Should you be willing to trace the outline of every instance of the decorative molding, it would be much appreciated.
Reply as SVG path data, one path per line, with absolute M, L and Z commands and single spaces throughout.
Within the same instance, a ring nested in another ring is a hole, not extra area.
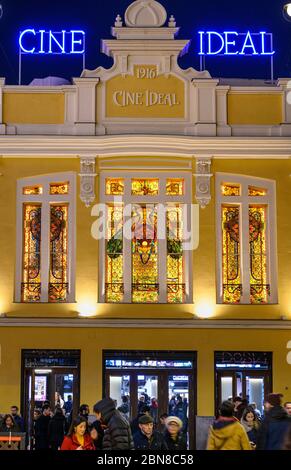
M 180 329 L 217 329 L 222 330 L 226 329 L 263 330 L 291 330 L 291 321 L 285 320 L 244 320 L 240 319 L 236 320 L 218 320 L 178 319 L 118 319 L 94 318 L 90 319 L 74 318 L 15 318 L 0 317 L 0 328 L 7 327 L 22 327 L 33 328 L 37 327 L 44 328 L 50 327 L 61 328 L 94 328 L 135 329 L 171 329 L 175 330 Z
M 211 172 L 211 168 L 212 158 L 208 156 L 209 157 L 203 157 L 199 156 L 196 160 L 196 175 L 195 173 L 196 180 L 196 199 L 202 209 L 204 209 L 209 203 L 211 199 L 211 195 L 210 180 L 213 175 Z
M 90 205 L 94 202 L 95 198 L 95 178 L 97 175 L 96 171 L 95 173 L 96 157 L 94 156 L 80 156 L 80 165 L 81 171 L 79 175 L 80 177 L 80 199 L 84 202 L 86 207 L 90 207 Z
M 160 27 L 164 25 L 166 21 L 167 17 L 167 11 L 158 1 L 154 0 L 135 0 L 130 4 L 125 13 L 125 22 L 127 27 Z

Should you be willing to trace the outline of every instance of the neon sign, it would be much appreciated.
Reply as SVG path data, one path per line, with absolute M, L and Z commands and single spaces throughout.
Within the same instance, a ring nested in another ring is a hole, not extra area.
M 81 30 L 72 30 L 68 31 L 64 30 L 57 32 L 49 30 L 48 31 L 44 30 L 27 29 L 20 33 L 19 40 L 19 46 L 21 54 L 85 54 L 85 32 Z
M 217 55 L 232 56 L 272 56 L 276 53 L 273 49 L 273 40 L 272 33 L 268 33 L 263 31 L 258 33 L 252 33 L 248 31 L 245 33 L 239 33 L 235 31 L 225 31 L 220 33 L 215 31 L 199 31 L 198 33 L 200 37 L 200 49 L 198 54 L 201 56 L 213 56 Z

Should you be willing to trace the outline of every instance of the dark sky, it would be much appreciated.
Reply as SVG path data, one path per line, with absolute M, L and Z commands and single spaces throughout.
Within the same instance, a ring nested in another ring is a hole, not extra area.
M 4 13 L 0 23 L 0 76 L 6 77 L 6 84 L 18 84 L 18 33 L 26 28 L 59 30 L 82 29 L 86 32 L 86 68 L 94 69 L 99 65 L 110 67 L 112 63 L 111 59 L 100 53 L 100 39 L 110 38 L 110 29 L 118 12 L 123 15 L 131 0 L 0 0 Z M 286 1 L 275 0 L 160 0 L 169 13 L 176 17 L 177 25 L 181 27 L 179 35 L 180 39 L 192 39 L 191 46 L 187 55 L 178 60 L 182 68 L 199 67 L 198 48 L 198 30 L 224 31 L 229 30 L 243 32 L 250 30 L 254 32 L 265 31 L 273 33 L 275 54 L 275 77 L 291 77 L 291 24 L 283 18 L 282 8 Z M 82 60 L 80 56 L 26 56 L 22 57 L 22 84 L 28 84 L 33 78 L 51 75 L 61 76 L 70 79 L 80 75 L 82 68 Z M 213 57 L 207 59 L 207 68 L 213 77 L 262 78 L 270 79 L 269 59 L 265 57 Z

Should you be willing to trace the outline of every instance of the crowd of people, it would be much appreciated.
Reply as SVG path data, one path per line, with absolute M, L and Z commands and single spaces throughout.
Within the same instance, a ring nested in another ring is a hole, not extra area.
M 73 416 L 72 400 L 67 407 L 61 396 L 56 396 L 53 414 L 51 404 L 47 402 L 43 403 L 42 410 L 35 410 L 33 426 L 33 444 L 28 448 L 39 450 L 51 449 L 56 450 L 139 450 L 183 451 L 187 449 L 187 433 L 185 424 L 187 420 L 186 401 L 174 397 L 170 400 L 168 413 L 160 415 L 157 423 L 156 414 L 157 404 L 140 397 L 138 405 L 138 416 L 130 422 L 129 415 L 130 406 L 128 397 L 123 396 L 121 405 L 117 408 L 117 402 L 108 397 L 94 404 L 93 410 L 96 420 L 89 423 L 90 410 L 87 404 L 81 405 L 77 416 Z M 272 393 L 267 396 L 264 405 L 264 415 L 262 416 L 255 403 L 248 404 L 248 400 L 237 397 L 224 401 L 219 408 L 219 413 L 209 430 L 207 450 L 291 450 L 291 402 L 287 402 L 282 407 L 282 395 Z M 20 414 L 17 406 L 12 406 L 10 414 L 5 415 L 0 425 L 0 433 L 25 432 L 25 423 Z

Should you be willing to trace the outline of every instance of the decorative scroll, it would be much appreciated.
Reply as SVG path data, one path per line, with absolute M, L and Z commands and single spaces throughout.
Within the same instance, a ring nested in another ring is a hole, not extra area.
M 54 183 L 50 184 L 50 194 L 53 195 L 58 194 L 62 195 L 70 193 L 69 192 L 69 183 L 67 182 L 65 183 Z
M 21 287 L 21 296 L 22 302 L 39 302 L 41 294 L 40 256 L 41 238 L 41 206 L 39 205 L 24 204 L 24 235 L 23 264 L 23 271 Z
M 263 207 L 249 207 L 249 234 L 250 256 L 250 282 L 251 304 L 263 304 L 267 303 L 270 296 L 270 286 L 267 281 L 267 262 L 266 239 L 266 208 L 262 206 Z
M 167 299 L 168 303 L 183 303 L 185 300 L 184 267 L 183 246 L 183 236 L 182 213 L 182 209 L 179 205 L 172 207 L 168 207 L 167 212 Z
M 184 179 L 174 179 L 170 178 L 172 179 L 167 179 L 166 186 L 166 195 L 175 196 L 183 196 L 184 194 Z
M 222 209 L 222 233 L 223 247 L 222 260 L 223 282 L 223 302 L 226 303 L 236 304 L 240 302 L 242 294 L 241 269 L 240 266 L 240 238 L 239 215 L 239 207 L 235 206 L 234 207 L 224 206 Z
M 241 186 L 238 184 L 222 184 L 221 189 L 221 191 L 222 195 L 227 197 L 240 196 L 241 194 Z
M 250 186 L 248 188 L 248 195 L 251 197 L 257 197 L 266 196 L 267 194 L 267 190 L 263 188 L 258 188 Z
M 26 195 L 39 195 L 43 193 L 43 189 L 42 186 L 32 186 L 30 187 L 24 187 L 23 190 L 23 194 Z
M 107 208 L 107 231 L 106 254 L 106 271 L 105 294 L 105 301 L 109 303 L 118 303 L 123 301 L 124 288 L 123 281 L 123 207 L 118 205 L 112 206 L 108 205 Z
M 86 207 L 90 207 L 90 205 L 94 202 L 95 198 L 95 178 L 97 175 L 95 171 L 95 156 L 87 156 L 85 157 L 81 157 L 80 161 L 81 165 L 81 171 L 79 175 L 81 180 L 80 181 L 80 199 L 84 202 Z
M 117 196 L 120 195 L 124 195 L 124 179 L 120 178 L 107 178 L 106 181 L 106 187 L 105 191 L 106 195 L 113 195 Z
M 153 303 L 158 302 L 159 289 L 158 280 L 158 253 L 157 230 L 157 212 L 156 207 L 147 205 L 147 207 L 143 206 L 133 206 L 132 213 L 132 231 L 133 235 L 132 242 L 132 301 L 138 303 Z
M 65 204 L 61 206 L 51 206 L 50 211 L 50 260 L 49 283 L 49 302 L 63 302 L 67 301 L 68 285 L 68 232 L 67 228 L 68 224 L 68 208 Z
M 155 196 L 159 194 L 159 180 L 157 179 L 133 179 L 132 182 L 132 195 L 139 196 Z
M 205 208 L 210 203 L 211 199 L 211 192 L 210 181 L 212 176 L 211 171 L 211 158 L 207 157 L 199 157 L 196 161 L 196 199 L 201 208 Z

